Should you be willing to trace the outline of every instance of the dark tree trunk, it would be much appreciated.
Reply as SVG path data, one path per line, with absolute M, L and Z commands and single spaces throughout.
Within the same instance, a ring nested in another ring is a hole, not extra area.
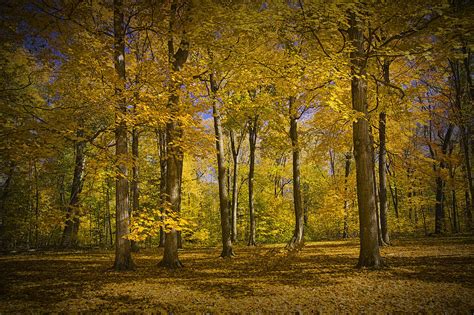
M 291 250 L 296 250 L 301 249 L 304 245 L 304 213 L 302 205 L 301 189 L 300 184 L 300 149 L 298 139 L 297 118 L 297 114 L 294 102 L 295 102 L 295 98 L 290 96 L 289 101 L 290 133 L 290 137 L 292 146 L 292 154 L 293 162 L 292 160 L 293 176 L 293 200 L 295 216 L 295 227 L 293 235 L 291 239 L 287 244 L 287 248 Z
M 40 201 L 39 194 L 39 186 L 38 173 L 36 161 L 35 161 L 33 165 L 34 171 L 35 191 L 35 221 L 34 225 L 35 239 L 35 248 L 38 248 L 39 244 L 39 237 L 38 239 L 39 233 L 39 205 Z M 75 226 L 74 224 L 73 227 Z
M 9 170 L 7 176 L 3 185 L 1 194 L 0 199 L 0 248 L 5 249 L 10 248 L 10 243 L 8 238 L 3 237 L 5 232 L 6 226 L 6 218 L 8 218 L 7 207 L 6 203 L 10 193 L 10 189 L 15 168 L 15 164 L 11 161 L 9 163 Z
M 107 242 L 107 230 L 109 234 L 109 243 L 111 248 L 113 245 L 113 236 L 111 219 L 110 204 L 110 183 L 108 179 L 106 179 L 106 185 L 105 194 L 106 202 L 105 206 L 106 208 L 106 221 L 105 225 L 106 233 L 105 232 L 106 244 Z
M 256 246 L 256 224 L 254 204 L 254 181 L 255 159 L 255 153 L 256 149 L 258 116 L 255 116 L 249 120 L 249 157 L 249 176 L 248 180 L 249 200 L 249 218 L 250 222 L 249 233 L 248 246 Z
M 463 152 L 465 177 L 467 181 L 469 191 L 471 207 L 467 207 L 465 212 L 466 216 L 466 226 L 469 231 L 473 228 L 472 215 L 474 204 L 474 186 L 472 170 L 472 164 L 470 150 L 471 142 L 470 144 L 471 132 L 470 123 L 472 123 L 472 102 L 474 99 L 474 89 L 472 83 L 470 60 L 470 51 L 464 44 L 463 51 L 467 56 L 464 60 L 463 65 L 463 69 L 465 73 L 466 83 L 466 88 L 463 90 L 461 73 L 462 73 L 461 65 L 459 61 L 450 61 L 451 68 L 453 73 L 453 81 L 455 93 L 455 106 L 457 111 L 459 122 L 459 126 L 461 137 L 461 147 Z
M 129 231 L 129 189 L 127 159 L 128 155 L 127 124 L 126 126 L 127 105 L 124 96 L 126 76 L 125 67 L 125 41 L 124 18 L 124 10 L 122 0 L 114 0 L 114 60 L 115 70 L 118 78 L 118 82 L 115 87 L 115 92 L 118 97 L 117 107 L 115 116 L 116 122 L 115 133 L 117 166 L 116 187 L 116 228 L 115 259 L 114 268 L 117 270 L 129 270 L 134 268 L 134 264 L 131 254 L 131 245 L 129 240 L 125 238 Z
M 466 205 L 465 215 L 466 221 L 466 228 L 471 231 L 473 227 L 472 216 L 473 209 L 472 208 L 474 205 L 474 185 L 472 171 L 472 162 L 470 156 L 470 145 L 469 141 L 470 133 L 468 132 L 469 128 L 462 125 L 460 129 L 461 135 L 461 144 L 463 152 L 465 177 L 468 183 L 468 189 L 470 197 L 470 201 L 469 206 Z
M 466 189 L 465 192 L 465 213 L 464 213 L 466 220 L 466 229 L 469 229 L 473 227 L 468 224 L 470 218 L 472 221 L 472 216 L 470 216 L 471 212 L 469 211 L 471 208 L 471 201 L 469 193 Z
M 61 243 L 62 247 L 76 247 L 78 244 L 79 216 L 78 209 L 80 201 L 79 197 L 83 186 L 83 176 L 85 160 L 84 150 L 85 146 L 85 142 L 81 140 L 75 143 L 75 162 L 73 178 L 70 197 L 66 212 L 66 224 L 63 233 Z M 76 133 L 78 138 L 84 137 L 83 131 L 80 130 Z
M 157 132 L 159 147 L 160 173 L 160 204 L 161 202 L 160 211 L 163 215 L 164 211 L 164 206 L 166 202 L 166 177 L 167 179 L 166 170 L 167 165 L 166 142 L 166 133 L 162 130 L 157 130 Z M 164 231 L 163 226 L 160 226 L 159 241 L 159 247 L 165 247 L 165 235 Z M 160 218 L 163 219 L 163 217 Z
M 132 155 L 133 159 L 132 178 L 131 186 L 132 200 L 132 206 L 130 216 L 137 215 L 139 210 L 139 165 L 138 167 L 139 159 L 139 134 L 136 126 L 132 131 Z M 131 248 L 132 252 L 138 252 L 139 250 L 138 244 L 132 240 L 131 243 Z
M 452 211 L 453 225 L 452 229 L 453 233 L 457 233 L 459 232 L 458 228 L 457 209 L 456 195 L 456 191 L 454 189 L 451 191 L 452 195 Z
M 390 172 L 390 168 L 387 167 L 387 171 L 390 176 L 393 177 L 395 182 L 393 184 L 394 187 L 392 187 L 392 184 L 391 184 L 389 179 L 387 179 L 388 185 L 391 194 L 394 210 L 395 216 L 398 220 L 399 216 L 398 207 L 398 190 L 396 185 L 396 181 L 395 173 Z
M 460 125 L 461 133 L 461 143 L 463 152 L 465 167 L 465 175 L 468 182 L 469 195 L 470 199 L 466 204 L 465 213 L 466 228 L 471 232 L 474 228 L 473 222 L 474 202 L 474 179 L 472 173 L 473 169 L 472 164 L 472 160 L 474 157 L 474 139 L 472 136 L 472 131 L 474 127 L 474 87 L 472 79 L 472 51 L 468 41 L 460 37 L 460 43 L 462 46 L 462 52 L 464 56 L 462 71 L 460 64 L 458 68 L 458 76 L 456 82 L 456 90 L 457 106 L 461 115 L 461 121 Z M 467 9 L 470 2 L 463 2 L 458 0 L 453 2 L 455 11 L 461 12 Z M 464 90 L 461 86 L 462 82 L 465 82 Z M 460 77 L 462 72 L 464 80 Z M 459 63 L 459 61 L 454 62 Z
M 386 183 L 386 173 L 385 169 L 386 165 L 386 143 L 385 137 L 386 115 L 383 111 L 379 115 L 379 181 L 379 189 L 380 219 L 382 242 L 385 244 L 390 244 L 390 242 L 387 216 L 388 218 L 388 203 Z
M 364 40 L 361 22 L 355 13 L 350 13 L 350 24 L 349 37 L 353 44 L 355 49 L 351 54 L 352 72 L 352 80 L 351 85 L 353 109 L 365 115 L 353 124 L 353 134 L 354 154 L 356 165 L 357 189 L 360 229 L 360 251 L 358 267 L 379 267 L 382 263 L 379 250 L 377 217 L 375 203 L 375 193 L 374 189 L 372 145 L 370 139 L 367 104 L 367 83 L 365 78 L 366 72 L 366 61 L 364 47 Z
M 374 140 L 372 132 L 370 132 L 370 139 L 372 151 L 372 161 L 373 169 L 372 167 L 373 175 L 374 192 L 375 198 L 375 205 L 376 215 L 378 236 L 379 246 L 384 246 L 384 244 L 382 238 L 380 219 L 379 202 L 379 198 L 377 186 L 377 179 L 375 165 L 375 157 Z
M 181 197 L 180 196 L 180 183 L 181 179 L 180 177 L 183 159 L 183 155 L 182 148 L 178 147 L 176 140 L 180 140 L 182 136 L 181 128 L 176 121 L 167 122 L 167 131 L 166 135 L 167 147 L 166 188 L 166 200 L 169 205 L 165 205 L 164 214 L 165 217 L 174 213 L 179 213 Z M 163 260 L 159 264 L 160 266 L 172 269 L 179 268 L 183 266 L 178 257 L 178 232 L 175 226 L 165 226 L 165 239 Z M 176 103 L 179 100 L 175 99 Z
M 231 148 L 233 163 L 232 190 L 232 199 L 231 203 L 232 215 L 232 241 L 233 243 L 237 242 L 238 232 L 237 226 L 238 226 L 237 222 L 238 212 L 238 186 L 239 156 L 241 145 L 243 139 L 245 127 L 242 132 L 239 139 L 236 139 L 235 134 L 231 129 L 230 134 L 230 138 Z
M 344 218 L 343 235 L 343 239 L 345 239 L 349 238 L 349 210 L 348 189 L 348 178 L 350 174 L 350 168 L 352 156 L 351 152 L 349 152 L 345 154 L 345 169 L 344 190 Z
M 387 186 L 386 173 L 386 112 L 380 112 L 379 117 L 379 186 L 379 203 L 382 244 L 390 244 L 390 240 L 388 226 L 388 204 L 387 191 L 386 184 Z M 388 85 L 390 82 L 390 62 L 386 60 L 384 63 L 384 80 Z
M 435 234 L 441 234 L 445 232 L 445 223 L 444 200 L 444 190 L 445 182 L 441 176 L 441 171 L 446 168 L 446 163 L 444 160 L 451 142 L 451 139 L 454 128 L 454 125 L 450 123 L 447 128 L 446 133 L 442 141 L 441 151 L 442 155 L 439 167 L 437 171 L 438 174 L 436 178 L 436 194 L 435 217 Z
M 210 74 L 210 83 L 213 102 L 213 112 L 215 137 L 217 164 L 218 183 L 219 191 L 219 199 L 221 223 L 222 243 L 223 248 L 220 256 L 224 258 L 229 258 L 234 256 L 231 235 L 231 217 L 230 213 L 226 183 L 226 168 L 225 163 L 224 142 L 222 130 L 220 113 L 217 107 L 215 93 L 219 90 L 213 74 Z
M 444 207 L 444 180 L 439 176 L 437 176 L 436 181 L 436 194 L 435 217 L 435 229 L 434 233 L 437 234 L 442 234 L 444 231 L 444 222 L 445 218 Z
M 183 150 L 180 144 L 183 134 L 182 128 L 179 122 L 176 118 L 179 113 L 179 97 L 178 93 L 181 83 L 172 81 L 169 87 L 170 98 L 167 105 L 170 110 L 172 118 L 166 123 L 166 151 L 167 155 L 166 184 L 166 197 L 169 205 L 165 209 L 165 217 L 169 211 L 178 214 L 180 210 L 181 194 L 181 188 L 183 160 Z M 169 33 L 168 44 L 168 60 L 172 73 L 180 71 L 187 60 L 189 52 L 189 44 L 183 35 L 183 37 L 177 51 L 175 53 L 173 35 L 177 14 L 178 7 L 176 1 L 172 1 L 170 8 Z M 173 226 L 165 227 L 165 243 L 163 260 L 158 265 L 172 269 L 181 267 L 183 266 L 178 257 L 178 232 Z

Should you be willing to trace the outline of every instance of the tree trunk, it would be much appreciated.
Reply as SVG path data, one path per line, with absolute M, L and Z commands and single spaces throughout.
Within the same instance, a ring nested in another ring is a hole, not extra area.
M 158 141 L 159 145 L 160 174 L 160 204 L 161 202 L 160 211 L 162 215 L 163 215 L 165 210 L 166 198 L 166 177 L 167 179 L 166 170 L 167 165 L 166 142 L 166 133 L 162 130 L 157 130 Z M 165 235 L 164 231 L 163 226 L 160 226 L 159 241 L 159 247 L 165 247 Z M 163 220 L 163 216 L 160 219 Z
M 293 200 L 295 216 L 295 227 L 293 235 L 291 239 L 287 244 L 287 248 L 291 250 L 300 250 L 304 245 L 304 213 L 302 203 L 300 181 L 300 149 L 298 141 L 297 116 L 296 110 L 294 107 L 295 98 L 290 96 L 289 101 L 290 133 L 290 137 L 292 146 L 292 154 L 293 162 L 292 160 L 293 176 Z
M 9 163 L 9 170 L 6 178 L 3 185 L 1 194 L 0 199 L 0 248 L 4 249 L 8 249 L 10 246 L 10 242 L 9 238 L 4 238 L 4 234 L 6 229 L 6 224 L 8 216 L 7 209 L 7 205 L 6 203 L 10 193 L 10 188 L 15 168 L 15 164 L 11 161 Z
M 167 147 L 166 186 L 166 197 L 167 205 L 165 205 L 164 217 L 179 213 L 180 206 L 179 204 L 181 200 L 180 195 L 180 183 L 181 179 L 180 177 L 183 159 L 183 155 L 182 148 L 175 144 L 182 138 L 181 128 L 176 121 L 167 122 L 167 131 L 166 135 Z M 165 226 L 164 229 L 165 233 L 164 252 L 163 259 L 159 264 L 160 266 L 172 269 L 179 268 L 183 266 L 178 257 L 178 234 L 175 226 Z M 176 98 L 174 101 L 178 101 Z
M 230 138 L 231 148 L 233 163 L 232 190 L 232 199 L 231 203 L 232 215 L 232 241 L 233 243 L 237 242 L 238 232 L 237 228 L 238 224 L 237 220 L 238 214 L 238 185 L 239 157 L 240 149 L 243 137 L 243 134 L 241 134 L 241 137 L 237 140 L 233 131 L 231 129 L 230 134 Z
M 382 242 L 388 246 L 390 244 L 390 240 L 388 226 L 388 207 L 386 171 L 386 112 L 380 112 L 379 117 L 379 186 L 379 201 L 380 219 Z M 387 84 L 390 83 L 390 62 L 386 60 L 384 63 L 384 80 Z
M 466 228 L 470 231 L 474 230 L 473 218 L 472 218 L 474 210 L 474 180 L 472 172 L 472 160 L 474 157 L 474 139 L 472 136 L 472 131 L 474 127 L 474 87 L 471 70 L 472 68 L 472 48 L 468 46 L 466 42 L 463 43 L 462 51 L 464 55 L 463 65 L 466 82 L 466 95 L 465 102 L 461 105 L 465 104 L 464 111 L 468 113 L 464 119 L 461 130 L 462 141 L 465 163 L 466 176 L 468 181 L 468 185 L 470 197 L 469 208 L 466 204 L 465 214 L 466 220 Z
M 456 206 L 456 192 L 454 189 L 451 191 L 452 195 L 452 211 L 453 225 L 452 229 L 453 233 L 457 233 L 459 232 L 458 227 L 457 211 Z
M 135 126 L 132 130 L 132 155 L 133 159 L 132 178 L 131 186 L 132 200 L 132 206 L 130 216 L 137 215 L 139 210 L 139 164 L 138 166 L 139 160 L 139 135 L 138 131 Z M 131 248 L 132 252 L 138 252 L 139 248 L 136 242 L 132 240 L 131 243 Z
M 345 239 L 349 238 L 349 210 L 348 189 L 348 178 L 350 174 L 350 167 L 352 156 L 351 152 L 349 152 L 345 154 L 345 169 L 344 190 L 344 218 L 343 235 L 343 239 Z
M 353 109 L 365 115 L 353 124 L 353 132 L 354 154 L 356 165 L 357 189 L 360 229 L 360 251 L 358 267 L 379 267 L 382 263 L 379 250 L 377 217 L 375 205 L 375 195 L 373 177 L 373 160 L 368 118 L 367 101 L 366 63 L 363 32 L 361 28 L 362 23 L 353 11 L 350 15 L 350 25 L 349 36 L 356 50 L 351 52 L 352 74 L 352 80 L 351 84 L 352 100 Z
M 134 263 L 132 259 L 130 241 L 125 238 L 129 231 L 129 190 L 127 158 L 128 158 L 128 147 L 126 117 L 127 113 L 127 106 L 124 93 L 126 79 L 125 66 L 125 38 L 123 4 L 122 0 L 114 0 L 114 61 L 115 69 L 118 78 L 118 82 L 115 87 L 115 91 L 118 98 L 115 117 L 116 123 L 115 132 L 117 168 L 116 185 L 116 234 L 115 259 L 114 268 L 117 270 L 129 270 L 134 268 Z
M 470 197 L 470 204 L 469 208 L 466 204 L 465 216 L 466 220 L 466 227 L 468 231 L 473 229 L 472 215 L 474 204 L 474 185 L 472 171 L 472 162 L 470 156 L 470 151 L 469 136 L 468 127 L 461 126 L 460 130 L 461 134 L 461 144 L 463 152 L 465 177 L 468 183 L 468 189 Z
M 444 222 L 445 218 L 444 209 L 443 204 L 444 206 L 444 190 L 443 192 L 444 184 L 444 180 L 439 176 L 437 176 L 436 181 L 436 193 L 435 216 L 435 229 L 434 233 L 436 234 L 440 234 L 444 233 Z
M 256 115 L 249 120 L 249 155 L 250 153 L 249 162 L 249 176 L 248 180 L 249 200 L 249 218 L 250 222 L 249 233 L 248 246 L 256 246 L 256 224 L 254 204 L 254 178 L 255 160 L 255 156 L 257 136 L 257 132 L 258 116 Z
M 166 216 L 172 213 L 179 215 L 181 198 L 181 188 L 183 160 L 183 150 L 180 144 L 183 134 L 182 128 L 179 121 L 176 117 L 179 116 L 179 97 L 178 93 L 181 83 L 176 81 L 171 74 L 171 80 L 169 88 L 170 97 L 167 105 L 170 110 L 172 118 L 166 123 L 166 151 L 167 155 L 166 178 L 166 196 L 168 204 L 165 209 Z M 168 47 L 168 59 L 171 73 L 180 71 L 182 67 L 187 60 L 189 52 L 189 42 L 183 37 L 176 53 L 174 47 L 173 33 L 178 7 L 176 1 L 171 1 L 170 12 Z M 173 269 L 182 267 L 183 266 L 178 257 L 178 233 L 174 226 L 165 227 L 165 245 L 163 259 L 158 265 Z
M 79 197 L 83 186 L 83 176 L 85 161 L 85 157 L 84 153 L 85 143 L 82 139 L 75 142 L 75 162 L 73 178 L 70 197 L 66 212 L 66 224 L 63 233 L 61 243 L 62 247 L 76 247 L 78 244 L 79 216 L 78 210 L 80 201 Z M 83 130 L 80 130 L 76 132 L 78 139 L 84 136 Z
M 375 202 L 376 218 L 377 222 L 377 226 L 378 236 L 379 246 L 384 246 L 384 244 L 382 238 L 381 226 L 380 221 L 379 200 L 379 198 L 377 186 L 377 182 L 375 164 L 375 157 L 374 140 L 372 132 L 370 132 L 370 139 L 372 151 L 372 164 L 373 178 Z
M 379 188 L 380 220 L 382 240 L 384 244 L 390 244 L 390 242 L 387 216 L 388 218 L 388 203 L 386 183 L 386 173 L 385 169 L 386 165 L 386 142 L 385 135 L 386 119 L 386 115 L 383 111 L 379 115 L 379 181 Z
M 441 152 L 442 154 L 440 164 L 438 170 L 437 169 L 438 174 L 436 178 L 436 194 L 435 217 L 435 234 L 441 234 L 445 232 L 445 228 L 444 197 L 444 188 L 445 182 L 442 178 L 440 174 L 442 170 L 446 168 L 446 163 L 444 160 L 448 150 L 451 140 L 452 134 L 454 129 L 454 125 L 450 123 L 447 128 L 446 133 L 442 141 Z
M 231 237 L 231 219 L 226 186 L 226 168 L 225 163 L 224 142 L 222 130 L 220 113 L 217 107 L 217 101 L 214 94 L 217 92 L 218 88 L 212 73 L 210 79 L 211 90 L 213 102 L 213 112 L 215 136 L 216 138 L 217 166 L 219 194 L 220 214 L 221 220 L 222 242 L 223 249 L 220 256 L 224 258 L 229 258 L 234 256 Z
M 35 240 L 34 245 L 35 243 L 35 248 L 37 248 L 39 244 L 38 245 L 39 225 L 39 187 L 38 174 L 36 160 L 35 160 L 33 164 L 34 175 L 35 195 L 35 217 L 34 230 Z

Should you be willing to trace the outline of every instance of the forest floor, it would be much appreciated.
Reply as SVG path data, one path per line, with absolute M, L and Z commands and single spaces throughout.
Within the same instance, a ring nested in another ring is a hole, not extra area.
M 39 252 L 0 256 L 0 313 L 51 312 L 121 312 L 204 313 L 249 313 L 283 313 L 296 312 L 309 313 L 400 312 L 455 313 L 474 314 L 474 237 L 451 237 L 395 240 L 392 246 L 382 248 L 382 254 L 388 267 L 378 270 L 359 270 L 355 268 L 358 256 L 358 244 L 356 240 L 307 243 L 300 253 L 289 253 L 282 249 L 282 245 L 267 245 L 254 248 L 236 246 L 236 257 L 232 259 L 219 259 L 219 248 L 186 249 L 179 253 L 185 268 L 171 271 L 156 266 L 162 255 L 161 249 L 143 250 L 133 256 L 138 268 L 130 272 L 116 272 L 110 269 L 113 261 L 112 251 Z

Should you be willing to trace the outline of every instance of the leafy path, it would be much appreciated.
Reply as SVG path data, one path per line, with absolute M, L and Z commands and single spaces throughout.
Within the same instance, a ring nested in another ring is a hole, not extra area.
M 354 268 L 357 261 L 358 249 L 356 242 L 317 242 L 307 244 L 302 252 L 290 255 L 279 246 L 261 246 L 256 248 L 236 247 L 237 257 L 231 260 L 217 258 L 220 252 L 217 248 L 184 250 L 180 256 L 185 266 L 183 270 L 169 271 L 156 267 L 161 251 L 145 250 L 134 256 L 138 267 L 136 271 L 120 273 L 109 270 L 113 260 L 113 252 L 52 252 L 12 255 L 0 257 L 0 313 L 10 312 L 43 311 L 53 312 L 102 311 L 115 312 L 119 311 L 190 312 L 256 312 L 260 313 L 289 312 L 386 312 L 459 312 L 469 314 L 474 311 L 474 238 L 428 238 L 420 240 L 401 240 L 381 251 L 389 266 L 381 270 L 358 270 Z

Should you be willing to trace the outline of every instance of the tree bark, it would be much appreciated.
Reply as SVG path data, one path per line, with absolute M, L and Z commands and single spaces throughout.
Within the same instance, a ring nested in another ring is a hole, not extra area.
M 386 162 L 386 133 L 385 129 L 386 125 L 386 115 L 384 111 L 379 114 L 379 171 L 379 190 L 380 220 L 382 241 L 384 244 L 389 245 L 390 241 L 388 226 L 388 207 L 386 171 L 385 172 Z
M 373 160 L 368 118 L 367 102 L 366 61 L 364 47 L 364 40 L 361 22 L 353 11 L 350 15 L 350 22 L 349 37 L 353 44 L 355 49 L 351 52 L 352 74 L 351 90 L 352 94 L 352 103 L 353 109 L 365 115 L 353 124 L 353 132 L 354 154 L 356 165 L 357 189 L 360 229 L 360 251 L 358 267 L 379 267 L 382 263 L 379 250 L 377 217 L 375 205 L 375 195 L 373 177 Z
M 379 199 L 380 221 L 381 229 L 382 243 L 388 245 L 390 244 L 390 240 L 388 226 L 388 201 L 387 194 L 386 163 L 386 112 L 380 112 L 379 117 L 379 170 L 378 168 L 379 176 Z M 388 85 L 390 82 L 390 63 L 386 60 L 384 63 L 384 80 Z
M 127 106 L 124 95 L 126 77 L 125 66 L 125 37 L 123 0 L 114 0 L 114 63 L 118 81 L 115 87 L 115 91 L 117 96 L 116 113 L 115 117 L 116 123 L 115 131 L 116 151 L 117 166 L 116 187 L 116 234 L 115 259 L 114 268 L 117 270 L 129 270 L 134 268 L 134 264 L 131 254 L 131 245 L 129 240 L 125 238 L 129 231 L 129 187 L 127 162 L 128 154 L 127 126 L 126 124 Z
M 345 168 L 344 189 L 344 218 L 343 235 L 343 239 L 345 239 L 349 238 L 349 210 L 348 189 L 348 178 L 350 174 L 350 167 L 352 156 L 351 152 L 347 152 L 345 155 Z
M 226 169 L 225 162 L 224 143 L 222 130 L 220 113 L 217 107 L 215 93 L 219 90 L 214 78 L 214 74 L 210 74 L 210 81 L 213 104 L 213 112 L 216 149 L 218 182 L 219 192 L 220 215 L 221 219 L 222 244 L 223 248 L 220 256 L 224 258 L 229 258 L 234 256 L 231 237 L 231 220 L 226 183 Z
M 254 201 L 254 187 L 255 153 L 256 149 L 258 116 L 256 114 L 254 117 L 250 118 L 249 123 L 249 161 L 248 189 L 249 193 L 249 224 L 250 222 L 249 233 L 248 246 L 256 246 L 256 223 Z
M 170 97 L 167 105 L 173 117 L 166 123 L 166 149 L 167 155 L 166 184 L 167 204 L 165 210 L 165 216 L 174 213 L 179 215 L 181 198 L 181 189 L 183 158 L 183 150 L 180 144 L 183 134 L 182 127 L 176 118 L 179 114 L 179 98 L 178 91 L 182 82 L 176 82 L 172 73 L 169 87 Z M 179 49 L 175 52 L 174 46 L 173 33 L 176 20 L 178 7 L 176 1 L 171 1 L 170 12 L 168 47 L 168 59 L 171 73 L 180 71 L 187 60 L 189 52 L 189 44 L 183 33 Z M 174 226 L 165 227 L 165 243 L 163 259 L 158 265 L 171 269 L 180 268 L 183 266 L 178 257 L 178 232 Z
M 131 217 L 138 214 L 139 208 L 139 164 L 138 166 L 139 160 L 139 132 L 135 126 L 132 130 L 132 155 L 133 159 L 132 176 L 131 188 L 132 198 L 132 206 L 131 211 L 129 215 Z M 132 252 L 139 252 L 139 247 L 135 241 L 131 240 L 131 248 Z
M 448 150 L 453 132 L 454 128 L 454 125 L 450 123 L 447 128 L 446 133 L 442 141 L 441 152 L 442 154 L 440 164 L 438 170 L 437 169 L 438 174 L 436 178 L 436 193 L 435 216 L 435 234 L 440 234 L 444 233 L 445 227 L 444 197 L 444 190 L 445 182 L 441 176 L 441 170 L 446 169 L 446 163 L 444 160 Z
M 62 234 L 61 247 L 76 247 L 78 244 L 78 232 L 80 223 L 78 209 L 80 202 L 80 198 L 79 198 L 83 185 L 83 175 L 85 163 L 85 157 L 84 153 L 85 143 L 82 139 L 75 142 L 75 162 L 71 192 L 68 205 L 66 211 L 66 224 Z M 79 139 L 84 136 L 83 130 L 78 130 L 76 134 Z
M 232 241 L 233 243 L 237 242 L 238 232 L 238 224 L 237 220 L 238 214 L 238 181 L 239 161 L 239 157 L 242 140 L 244 135 L 244 130 L 241 134 L 239 139 L 236 139 L 235 134 L 232 129 L 230 132 L 230 138 L 231 148 L 233 163 L 232 190 L 232 199 L 231 203 L 232 215 Z
M 292 149 L 292 154 L 293 162 L 292 160 L 293 178 L 293 199 L 295 218 L 295 227 L 293 235 L 286 247 L 291 250 L 300 250 L 304 245 L 304 213 L 302 203 L 300 180 L 300 149 L 298 140 L 297 117 L 296 109 L 294 108 L 295 98 L 290 96 L 289 101 L 290 134 Z
M 162 130 L 157 130 L 157 132 L 159 147 L 160 175 L 160 204 L 161 202 L 160 211 L 164 215 L 164 211 L 166 202 L 166 177 L 167 179 L 166 170 L 167 165 L 166 142 L 166 133 Z M 160 226 L 159 241 L 159 247 L 165 247 L 165 235 L 163 226 Z M 163 217 L 159 218 L 163 220 Z

